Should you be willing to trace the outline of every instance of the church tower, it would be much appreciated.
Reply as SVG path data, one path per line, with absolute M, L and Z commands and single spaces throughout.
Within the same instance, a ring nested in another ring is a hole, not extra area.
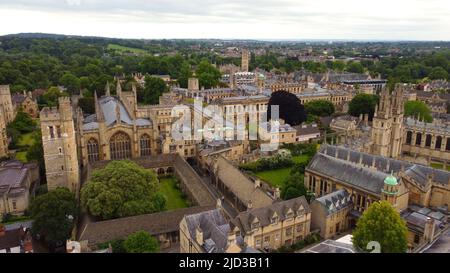
M 242 49 L 241 64 L 241 68 L 242 72 L 248 72 L 249 70 L 250 54 L 249 50 L 245 49 Z
M 0 106 L 2 106 L 3 110 L 4 119 L 6 123 L 7 124 L 8 124 L 13 121 L 15 117 L 14 108 L 13 108 L 11 96 L 10 89 L 9 85 L 0 85 Z
M 373 147 L 372 152 L 375 154 L 387 157 L 398 158 L 401 154 L 401 148 L 403 128 L 404 103 L 403 98 L 403 89 L 399 86 L 391 94 L 387 88 L 384 88 L 380 94 L 380 103 L 376 106 L 372 126 L 372 137 Z
M 73 113 L 70 98 L 66 97 L 59 97 L 59 108 L 54 107 L 50 108 L 46 107 L 40 112 L 42 139 L 48 189 L 51 190 L 60 187 L 66 187 L 78 195 L 79 187 L 79 166 L 78 162 L 76 136 Z

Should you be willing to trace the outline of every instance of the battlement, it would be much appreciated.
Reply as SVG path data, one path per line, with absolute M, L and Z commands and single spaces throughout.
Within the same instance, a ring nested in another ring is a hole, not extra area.
M 45 107 L 41 110 L 40 115 L 41 123 L 42 121 L 59 120 L 60 118 L 60 113 L 58 108 L 56 107 Z

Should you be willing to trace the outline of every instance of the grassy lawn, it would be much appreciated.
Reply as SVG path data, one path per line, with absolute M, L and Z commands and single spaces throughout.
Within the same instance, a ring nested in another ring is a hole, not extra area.
M 281 187 L 285 178 L 289 176 L 291 169 L 292 168 L 283 168 L 281 169 L 265 171 L 264 171 L 256 173 L 256 176 L 261 179 L 268 183 L 272 186 L 279 187 Z
M 33 132 L 27 134 L 23 134 L 20 138 L 18 145 L 21 146 L 30 146 L 34 144 Z
M 430 166 L 437 169 L 443 169 L 443 164 L 437 163 L 431 163 Z M 447 171 L 450 171 L 450 166 L 445 167 L 447 168 Z
M 13 215 L 9 217 L 11 218 L 6 222 L 1 222 L 1 218 L 0 220 L 0 224 L 1 223 L 5 225 L 13 224 L 14 223 L 18 222 L 22 222 L 31 220 L 31 217 L 29 216 L 17 216 Z
M 160 183 L 160 190 L 162 194 L 166 197 L 166 202 L 167 200 L 166 206 L 168 210 L 172 210 L 175 209 L 188 207 L 189 205 L 186 199 L 182 197 L 182 193 L 181 191 L 177 189 L 176 185 L 177 181 L 174 177 L 164 177 L 166 178 L 161 178 L 159 179 Z
M 122 53 L 128 52 L 137 54 L 141 54 L 144 55 L 149 53 L 147 51 L 143 49 L 127 47 L 115 44 L 108 44 L 107 49 L 110 49 L 121 52 Z
M 22 151 L 20 152 L 16 152 L 15 159 L 19 160 L 20 161 L 25 163 L 28 162 L 26 156 L 27 152 L 26 151 Z
M 290 168 L 284 168 L 273 170 L 258 172 L 255 175 L 259 178 L 271 185 L 275 187 L 281 187 L 283 183 L 283 182 L 290 174 L 292 168 L 288 167 Z M 302 155 L 300 156 L 294 156 L 293 159 L 295 163 L 299 163 L 304 162 L 308 160 L 308 156 L 306 155 Z

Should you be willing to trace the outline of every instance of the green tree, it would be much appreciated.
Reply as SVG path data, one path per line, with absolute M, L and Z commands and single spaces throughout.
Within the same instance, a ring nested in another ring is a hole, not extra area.
M 219 80 L 221 76 L 221 72 L 206 60 L 204 60 L 200 62 L 201 63 L 197 66 L 196 73 L 196 74 L 199 79 L 199 83 L 201 87 L 208 88 L 216 87 L 219 84 Z
M 72 230 L 74 226 L 74 220 L 77 216 L 78 211 L 74 194 L 70 192 L 67 188 L 58 188 L 42 195 L 36 197 L 32 202 L 30 206 L 30 214 L 33 219 L 32 228 L 32 233 L 35 235 L 39 234 L 44 237 L 46 242 L 51 245 L 64 243 L 71 235 Z
M 167 91 L 167 87 L 164 81 L 160 78 L 156 77 L 146 76 L 145 81 L 145 86 L 143 90 L 142 91 L 141 96 L 143 103 L 148 104 L 158 104 L 159 102 L 159 98 L 163 93 Z
M 80 79 L 71 73 L 70 72 L 66 72 L 60 79 L 60 82 L 63 86 L 67 88 L 68 91 L 72 94 L 77 94 L 79 93 L 80 85 Z
M 131 161 L 111 161 L 105 168 L 96 170 L 92 174 L 90 181 L 84 185 L 81 191 L 81 203 L 92 215 L 107 219 L 157 212 L 165 209 L 165 199 L 158 192 L 159 187 L 157 178 L 153 171 L 144 168 Z
M 187 88 L 188 86 L 188 80 L 191 76 L 192 78 L 192 72 L 191 67 L 189 63 L 185 61 L 185 62 L 182 63 L 180 70 L 179 76 L 177 80 L 181 88 Z
M 287 177 L 283 184 L 281 191 L 281 197 L 283 200 L 287 200 L 298 197 L 303 196 L 308 199 L 308 192 L 304 184 L 304 178 L 302 174 L 296 173 L 294 173 Z
M 59 105 L 58 104 L 58 99 L 59 97 L 70 96 L 65 92 L 61 92 L 59 88 L 57 87 L 50 87 L 42 96 L 43 101 L 46 105 L 51 107 Z
M 397 253 L 406 252 L 407 248 L 407 227 L 405 222 L 397 211 L 386 201 L 374 202 L 363 214 L 357 223 L 356 228 L 353 233 L 353 245 L 358 249 L 363 251 L 366 250 L 368 243 L 372 241 L 378 242 L 380 244 L 382 253 Z
M 33 136 L 34 141 L 33 143 L 28 149 L 26 154 L 26 158 L 28 162 L 30 162 L 34 161 L 38 163 L 40 172 L 42 177 L 46 176 L 45 175 L 45 167 L 44 154 L 42 142 L 42 138 L 40 130 L 39 130 L 32 134 L 34 135 Z
M 441 67 L 434 67 L 430 73 L 429 76 L 430 79 L 433 80 L 444 79 L 442 80 L 448 79 L 449 74 L 448 73 L 446 70 Z
M 325 100 L 315 100 L 317 101 L 312 101 L 305 104 L 305 108 L 307 113 L 307 115 L 311 115 L 323 117 L 332 115 L 335 111 L 335 109 L 334 105 L 330 102 Z
M 350 101 L 349 106 L 349 108 L 348 113 L 353 116 L 357 117 L 361 114 L 369 114 L 369 119 L 372 119 L 375 111 L 375 107 L 378 103 L 378 98 L 376 95 L 364 94 L 358 94 Z
M 427 122 L 432 122 L 433 120 L 431 113 L 431 111 L 425 103 L 421 101 L 407 101 L 404 106 L 405 114 L 405 116 L 410 117 L 418 118 L 420 115 L 420 120 L 423 120 Z
M 7 134 L 11 139 L 12 140 L 10 144 L 11 148 L 16 148 L 18 144 L 22 134 L 26 134 L 36 130 L 36 122 L 26 113 L 21 110 L 23 109 L 19 109 L 13 121 L 7 125 L 6 132 L 7 130 Z
M 132 234 L 128 236 L 126 240 L 124 242 L 124 247 L 127 253 L 154 253 L 159 251 L 159 244 L 156 238 L 155 238 L 145 231 L 139 231 L 137 232 Z
M 349 62 L 347 65 L 347 69 L 345 69 L 349 72 L 356 73 L 360 73 L 360 74 L 364 73 L 364 69 L 363 65 L 359 62 Z

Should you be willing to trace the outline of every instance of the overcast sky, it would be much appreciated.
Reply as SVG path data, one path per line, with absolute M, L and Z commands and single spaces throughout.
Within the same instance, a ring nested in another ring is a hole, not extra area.
M 393 40 L 450 40 L 450 0 L 444 0 L 225 0 L 69 0 L 0 0 L 0 35 L 24 32 L 33 32 L 129 38 L 224 38 L 247 39 L 360 39 Z

